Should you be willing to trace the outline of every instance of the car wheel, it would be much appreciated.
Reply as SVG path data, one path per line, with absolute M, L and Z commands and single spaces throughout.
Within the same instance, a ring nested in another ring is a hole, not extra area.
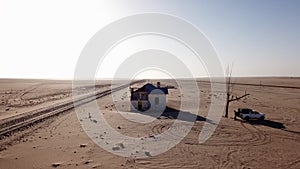
M 245 119 L 247 121 L 251 120 L 250 119 L 249 116 L 246 116 Z
M 262 115 L 259 119 L 262 121 L 265 119 L 264 115 L 263 117 Z

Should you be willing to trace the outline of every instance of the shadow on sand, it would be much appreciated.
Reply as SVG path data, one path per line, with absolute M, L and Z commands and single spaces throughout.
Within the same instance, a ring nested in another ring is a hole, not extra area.
M 149 112 L 132 111 L 130 112 L 138 113 L 149 116 L 159 119 L 175 119 L 183 121 L 191 122 L 200 121 L 205 121 L 211 123 L 212 123 L 211 120 L 208 119 L 204 117 L 197 115 L 191 113 L 186 111 L 181 111 L 167 106 L 163 112 L 162 113 L 154 112 L 149 111 Z
M 165 110 L 161 115 L 159 118 L 177 119 L 179 120 L 188 121 L 208 121 L 209 123 L 209 120 L 204 117 L 190 113 L 190 112 L 181 111 L 167 106 Z M 178 118 L 180 112 L 181 114 L 180 118 L 179 116 Z
M 240 120 L 244 122 L 244 123 L 248 123 L 252 125 L 261 125 L 277 129 L 281 129 L 282 130 L 293 134 L 300 135 L 300 131 L 296 131 L 290 130 L 285 127 L 283 123 L 270 120 L 262 120 L 264 121 L 258 120 L 252 120 L 248 121 Z
M 240 121 L 244 123 L 247 123 L 253 125 L 261 125 L 277 129 L 285 129 L 285 127 L 283 123 L 270 120 L 250 120 L 248 121 L 244 120 L 238 119 L 236 120 Z
M 248 122 L 253 125 L 261 125 L 273 128 L 280 129 L 285 129 L 285 127 L 283 123 L 270 120 L 253 120 Z

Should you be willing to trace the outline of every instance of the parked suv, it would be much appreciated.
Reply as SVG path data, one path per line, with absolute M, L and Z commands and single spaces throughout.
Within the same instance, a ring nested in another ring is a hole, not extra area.
M 240 117 L 242 119 L 249 121 L 251 119 L 255 119 L 264 120 L 265 118 L 265 114 L 260 113 L 254 110 L 246 108 L 240 108 L 236 111 L 235 109 L 234 111 L 234 115 L 235 113 L 234 119 L 236 119 L 236 117 Z

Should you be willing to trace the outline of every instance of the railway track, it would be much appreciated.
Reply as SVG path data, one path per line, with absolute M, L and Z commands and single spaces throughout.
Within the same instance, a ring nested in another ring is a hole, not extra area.
M 56 104 L 28 112 L 15 116 L 0 120 L 0 140 L 11 135 L 14 132 L 31 125 L 42 121 L 46 119 L 62 113 L 75 108 L 75 107 L 88 103 L 92 101 L 111 94 L 115 92 L 123 89 L 129 86 L 130 85 L 142 82 L 144 81 L 142 80 L 138 81 L 136 81 L 129 84 L 125 84 L 114 88 L 103 91 L 88 94 L 76 97 L 76 98 L 69 101 L 64 102 Z

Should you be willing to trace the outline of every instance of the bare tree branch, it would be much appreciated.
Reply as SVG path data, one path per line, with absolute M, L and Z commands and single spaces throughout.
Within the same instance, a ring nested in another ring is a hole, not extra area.
M 236 101 L 249 95 L 251 94 L 247 93 L 239 97 L 237 97 L 233 99 L 228 100 L 228 102 Z
M 225 113 L 225 117 L 228 117 L 229 105 L 230 102 L 237 101 L 240 99 L 241 99 L 251 94 L 245 92 L 245 94 L 241 96 L 238 96 L 234 97 L 232 93 L 233 91 L 233 85 L 231 80 L 232 77 L 233 63 L 231 69 L 228 65 L 227 70 L 227 75 L 226 80 L 227 90 L 226 95 L 227 93 L 226 102 Z

